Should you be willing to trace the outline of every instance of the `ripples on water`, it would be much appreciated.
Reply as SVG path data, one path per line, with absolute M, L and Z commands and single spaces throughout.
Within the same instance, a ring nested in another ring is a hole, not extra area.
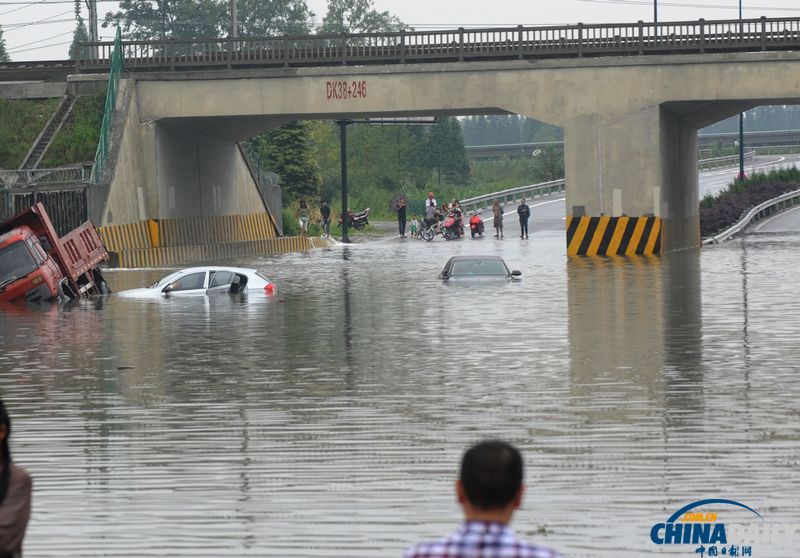
M 526 457 L 528 492 L 513 525 L 521 534 L 573 556 L 640 556 L 652 552 L 648 530 L 683 504 L 711 496 L 745 501 L 773 522 L 800 522 L 797 350 L 800 299 L 797 292 L 797 235 L 763 235 L 706 250 L 651 259 L 565 259 L 562 233 L 540 233 L 531 241 L 379 242 L 238 263 L 263 269 L 279 286 L 278 297 L 262 300 L 216 299 L 145 301 L 112 297 L 67 308 L 2 308 L 0 387 L 15 420 L 14 454 L 35 476 L 34 513 L 26 543 L 26 556 L 396 556 L 412 542 L 452 531 L 461 519 L 452 488 L 461 452 L 479 437 L 500 436 L 520 445 Z M 521 283 L 471 286 L 441 284 L 435 277 L 450 254 L 478 252 L 499 253 L 524 275 Z M 150 284 L 164 270 L 108 272 L 115 290 Z

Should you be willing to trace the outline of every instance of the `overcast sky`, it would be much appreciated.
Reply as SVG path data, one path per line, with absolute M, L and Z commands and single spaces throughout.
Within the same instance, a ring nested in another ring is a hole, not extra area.
M 420 30 L 442 28 L 555 24 L 633 22 L 640 20 L 651 21 L 654 15 L 654 0 L 373 0 L 374 7 L 380 11 L 389 11 L 405 23 Z M 75 25 L 72 0 L 0 0 L 0 22 L 12 61 L 66 59 Z M 659 21 L 709 19 L 730 19 L 738 17 L 738 0 L 657 0 Z M 742 0 L 744 18 L 771 17 L 800 17 L 800 0 Z M 327 0 L 307 0 L 310 9 L 315 12 L 318 24 L 326 11 Z M 101 20 L 105 13 L 116 9 L 117 2 L 98 0 L 98 11 Z M 112 30 L 100 28 L 101 38 L 111 38 Z M 87 17 L 85 6 L 82 14 Z

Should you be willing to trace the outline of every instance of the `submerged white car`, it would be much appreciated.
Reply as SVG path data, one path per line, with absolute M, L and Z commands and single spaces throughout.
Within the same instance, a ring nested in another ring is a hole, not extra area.
M 274 284 L 260 271 L 253 269 L 217 266 L 205 266 L 182 269 L 163 278 L 149 287 L 129 290 L 120 292 L 117 296 L 142 298 L 222 294 L 241 294 L 274 295 L 277 289 Z

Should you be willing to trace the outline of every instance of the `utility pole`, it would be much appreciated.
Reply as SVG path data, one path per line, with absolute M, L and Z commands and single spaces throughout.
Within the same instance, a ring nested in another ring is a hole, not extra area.
M 654 23 L 657 23 L 658 21 L 658 17 L 657 0 L 654 0 Z
M 99 41 L 98 30 L 97 0 L 85 0 L 88 11 L 89 19 L 89 37 L 91 42 L 95 42 Z
M 238 34 L 237 4 L 237 0 L 231 0 L 231 29 L 230 36 L 235 39 L 237 38 Z
M 745 180 L 744 167 L 744 134 L 743 117 L 744 113 L 740 111 L 739 116 L 739 174 L 737 178 L 740 180 Z M 740 37 L 742 34 L 742 0 L 739 0 L 739 17 Z
M 350 243 L 348 232 L 349 224 L 348 199 L 347 178 L 347 142 L 346 127 L 353 122 L 349 120 L 338 120 L 336 121 L 340 128 L 340 148 L 341 170 L 341 197 L 342 207 L 341 211 L 342 221 L 342 243 Z

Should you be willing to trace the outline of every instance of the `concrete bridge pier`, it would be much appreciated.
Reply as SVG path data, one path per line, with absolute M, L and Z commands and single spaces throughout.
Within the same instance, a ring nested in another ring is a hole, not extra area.
M 567 185 L 568 251 L 571 255 L 662 253 L 700 245 L 699 226 L 697 160 L 697 129 L 663 106 L 653 106 L 636 112 L 618 115 L 597 114 L 581 116 L 565 122 L 565 174 Z
M 652 106 L 630 113 L 581 115 L 565 121 L 565 161 L 568 253 L 572 255 L 596 255 L 665 253 L 700 246 L 698 163 L 698 129 L 752 107 L 749 102 L 671 102 Z

